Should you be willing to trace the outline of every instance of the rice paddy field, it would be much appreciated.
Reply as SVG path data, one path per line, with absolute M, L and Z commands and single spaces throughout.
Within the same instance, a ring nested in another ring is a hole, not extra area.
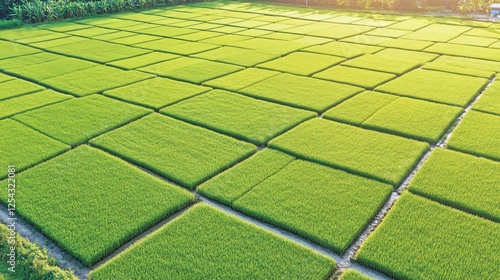
M 6 189 L 13 175 L 8 166 L 16 166 L 15 210 L 19 221 L 45 240 L 49 252 L 83 279 L 500 279 L 500 82 L 495 80 L 500 69 L 500 23 L 452 18 L 315 9 L 292 6 L 230 1 L 206 2 L 36 25 L 0 31 L 0 153 L 0 211 L 10 208 L 12 193 Z

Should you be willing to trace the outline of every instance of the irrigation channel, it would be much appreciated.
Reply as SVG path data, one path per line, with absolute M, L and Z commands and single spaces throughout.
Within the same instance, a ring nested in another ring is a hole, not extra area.
M 345 269 L 351 268 L 375 279 L 384 280 L 392 278 L 380 272 L 353 262 L 352 259 L 358 251 L 361 245 L 380 224 L 385 216 L 396 202 L 433 151 L 439 147 L 444 148 L 455 129 L 476 102 L 483 94 L 488 87 L 497 79 L 495 75 L 489 82 L 466 107 L 460 116 L 456 118 L 447 131 L 435 145 L 431 145 L 430 149 L 422 156 L 418 163 L 405 179 L 401 185 L 393 191 L 391 195 L 369 224 L 348 249 L 343 256 L 333 252 L 329 249 L 316 244 L 304 238 L 287 231 L 245 215 L 227 206 L 202 196 L 195 191 L 192 192 L 197 196 L 197 201 L 185 208 L 173 214 L 121 246 L 108 256 L 90 268 L 83 265 L 80 261 L 73 257 L 29 223 L 23 219 L 18 217 L 16 224 L 16 230 L 19 235 L 47 249 L 49 255 L 53 257 L 57 260 L 60 267 L 74 271 L 75 275 L 81 279 L 88 279 L 89 272 L 125 250 L 130 246 L 166 224 L 180 215 L 200 201 L 210 205 L 230 215 L 234 216 L 259 227 L 272 232 L 284 238 L 300 244 L 336 261 L 337 266 L 330 278 L 336 280 Z M 130 162 L 128 163 L 170 184 L 180 187 L 180 185 L 144 168 Z M 7 225 L 8 219 L 7 208 L 0 204 L 0 221 Z M 261 151 L 266 148 L 260 147 L 257 152 Z M 228 169 L 237 164 L 237 163 L 227 168 Z

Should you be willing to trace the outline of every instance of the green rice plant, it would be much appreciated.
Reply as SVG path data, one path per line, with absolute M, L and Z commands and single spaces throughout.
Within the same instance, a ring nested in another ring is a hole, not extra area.
M 232 203 L 232 206 L 243 212 L 300 235 L 340 253 L 345 252 L 349 246 L 368 224 L 391 193 L 392 187 L 386 184 L 356 176 L 317 164 L 300 160 L 296 160 L 287 165 L 282 169 L 256 186 Z
M 259 26 L 258 29 L 274 31 L 282 31 L 286 32 L 286 29 L 292 28 L 296 26 L 282 23 L 277 22 L 279 23 L 269 23 L 265 25 Z M 232 25 L 236 25 L 237 23 L 236 24 L 232 24 Z
M 49 279 L 52 277 L 53 279 L 70 280 L 79 280 L 72 271 L 58 267 L 57 261 L 51 256 L 50 256 L 45 248 L 40 248 L 38 244 L 29 241 L 18 234 L 11 235 L 11 229 L 2 223 L 0 226 L 0 251 L 4 252 L 0 266 L 1 280 L 15 280 L 35 278 L 40 279 Z M 10 258 L 9 254 L 13 240 L 16 245 L 16 260 L 15 271 L 13 272 L 8 269 Z
M 496 81 L 492 84 L 491 84 L 483 94 L 480 99 L 476 102 L 472 108 L 474 110 L 492 114 L 500 115 L 500 82 Z
M 379 47 L 373 46 L 369 46 L 356 44 L 341 42 L 332 42 L 322 45 L 317 45 L 309 47 L 303 50 L 306 51 L 317 53 L 332 55 L 349 58 L 353 58 L 365 54 L 374 53 L 383 49 Z
M 50 90 L 45 90 L 47 91 L 42 91 L 20 96 L 20 97 L 13 98 L 0 102 L 0 119 L 12 116 L 19 113 L 48 105 L 54 103 L 60 102 L 71 98 L 71 96 L 58 93 Z
M 374 29 L 374 27 L 366 26 L 361 26 L 341 24 L 337 24 L 331 23 L 329 27 L 325 29 L 320 29 L 307 34 L 307 35 L 323 37 L 339 40 L 345 38 L 364 33 Z
M 133 45 L 142 43 L 156 40 L 161 39 L 161 37 L 142 34 L 135 34 L 137 35 L 128 36 L 110 40 L 110 42 L 118 44 L 129 45 Z M 109 35 L 115 34 L 117 33 L 113 33 L 111 34 L 106 34 Z M 120 31 L 122 32 L 126 32 L 126 31 Z M 98 37 L 93 37 L 97 39 Z M 129 32 L 127 32 L 127 33 L 131 33 Z M 100 39 L 102 39 L 102 38 L 98 38 Z
M 81 37 L 73 36 L 69 36 L 71 37 L 67 37 L 53 40 L 40 42 L 34 43 L 31 44 L 31 46 L 39 48 L 46 50 L 50 48 L 64 45 L 69 44 L 82 42 L 88 40 L 86 39 Z
M 7 58 L 0 61 L 0 69 L 7 69 L 20 67 L 39 64 L 63 58 L 66 58 L 63 56 L 45 52 L 35 53 L 35 54 L 19 56 L 15 57 Z
M 92 95 L 84 98 L 73 99 L 41 108 L 18 115 L 13 118 L 41 132 L 65 143 L 74 146 L 82 143 L 98 135 L 139 118 L 151 112 L 150 110 L 118 101 L 98 95 Z
M 267 26 L 265 25 L 273 24 L 266 21 L 262 21 L 250 19 L 249 20 L 245 20 L 231 23 L 230 25 L 239 27 L 248 28 L 252 28 L 259 27 L 259 25 L 261 29 L 269 29 L 265 27 Z
M 422 18 L 411 18 L 394 24 L 389 28 L 404 30 L 414 31 L 421 28 L 431 24 L 433 22 Z
M 257 185 L 282 169 L 291 162 L 295 160 L 295 158 L 287 154 L 271 149 L 264 149 L 256 154 L 228 170 L 221 173 L 200 185 L 197 189 L 198 193 L 216 200 L 228 205 L 231 205 L 235 200 L 244 195 Z
M 487 60 L 500 61 L 500 49 L 488 48 L 472 46 L 452 44 L 448 43 L 437 43 L 424 50 L 427 52 L 435 53 L 439 54 L 456 56 L 472 58 L 481 59 Z
M 193 195 L 177 187 L 168 184 L 100 150 L 86 146 L 82 146 L 39 165 L 23 173 L 23 180 L 18 182 L 18 190 L 16 194 L 16 211 L 50 238 L 56 241 L 59 245 L 89 267 L 132 238 L 164 218 L 181 209 L 193 201 Z M 132 197 L 136 199 L 134 208 L 123 202 Z M 1 201 L 6 205 L 6 198 L 2 196 Z M 52 207 L 45 207 L 48 203 Z
M 280 32 L 275 32 L 271 33 L 260 37 L 265 38 L 271 39 L 284 40 L 288 41 L 291 40 L 295 40 L 303 37 L 302 35 L 296 34 L 292 34 Z
M 385 27 L 393 24 L 397 22 L 395 21 L 379 19 L 374 19 L 366 18 L 368 19 L 364 19 L 357 21 L 353 22 L 354 25 L 362 25 L 378 27 Z
M 347 269 L 340 275 L 339 280 L 372 280 L 373 278 L 367 276 L 353 269 Z
M 54 32 L 53 34 L 44 35 L 42 36 L 30 37 L 17 40 L 15 41 L 17 42 L 25 44 L 30 44 L 40 42 L 57 39 L 62 38 L 68 37 L 71 36 L 67 34 Z
M 278 55 L 284 55 L 298 50 L 309 46 L 309 44 L 292 41 L 286 41 L 270 39 L 262 38 L 255 38 L 247 40 L 233 43 L 227 45 L 237 47 L 246 48 L 248 49 L 266 52 Z
M 397 76 L 392 74 L 381 72 L 372 71 L 363 69 L 351 67 L 340 66 L 335 66 L 323 71 L 316 74 L 312 77 L 329 80 L 337 82 L 349 84 L 363 87 L 367 89 L 372 89 L 379 85 L 392 79 Z
M 157 110 L 164 107 L 192 97 L 208 91 L 210 90 L 210 88 L 177 81 L 164 78 L 154 78 L 126 86 L 106 91 L 102 94 L 118 99 Z
M 463 109 L 459 107 L 452 106 L 408 98 L 402 97 L 393 101 L 372 114 L 369 118 L 362 123 L 362 126 L 368 128 L 399 135 L 415 139 L 432 143 L 437 143 L 457 117 L 462 113 Z
M 246 28 L 237 27 L 231 26 L 224 26 L 220 27 L 211 29 L 211 31 L 228 34 L 231 34 L 246 30 Z
M 168 52 L 169 49 L 177 45 L 184 44 L 188 41 L 171 38 L 163 38 L 163 39 L 148 41 L 141 43 L 135 44 L 135 47 L 158 51 Z M 150 36 L 152 35 L 148 35 L 146 36 Z
M 222 27 L 224 25 L 216 24 L 217 23 L 204 22 L 200 23 L 197 18 L 197 21 L 188 21 L 174 20 L 177 21 L 171 24 L 165 24 L 164 21 L 157 21 L 165 25 L 179 26 L 179 24 L 184 24 L 191 29 L 196 29 L 201 31 L 195 32 L 198 33 L 203 33 L 203 31 L 207 31 L 218 27 Z M 223 33 L 213 32 L 222 35 L 223 35 Z M 171 19 L 167 19 L 167 21 L 173 20 Z M 195 34 L 196 33 L 191 33 L 191 34 Z
M 212 38 L 201 40 L 200 42 L 213 44 L 218 45 L 230 45 L 230 44 L 252 39 L 252 38 L 253 37 L 236 34 L 226 34 L 226 35 L 214 37 Z
M 289 153 L 297 157 L 313 161 L 333 167 L 342 169 L 395 185 L 399 184 L 417 163 L 428 148 L 428 144 L 391 135 L 359 128 L 335 122 L 316 118 L 306 122 L 269 142 L 269 147 Z
M 333 56 L 306 52 L 295 52 L 280 58 L 267 62 L 258 65 L 257 67 L 265 68 L 292 74 L 303 75 L 308 76 L 332 66 L 341 62 L 345 61 L 345 59 L 340 57 Z
M 234 35 L 249 37 L 260 37 L 264 35 L 272 34 L 273 32 L 268 30 L 252 29 L 245 29 L 247 30 L 240 31 L 235 33 Z M 230 34 L 226 35 L 229 36 L 230 36 Z
M 244 68 L 229 64 L 188 57 L 179 58 L 143 67 L 138 69 L 139 70 L 155 74 L 161 76 L 199 84 L 209 80 L 235 72 Z
M 82 37 L 92 37 L 106 34 L 118 32 L 117 30 L 99 27 L 90 27 L 92 28 L 80 29 L 66 32 L 69 34 Z
M 448 65 L 459 68 L 464 68 L 482 70 L 492 72 L 500 72 L 500 62 L 485 60 L 476 59 L 460 57 L 442 55 L 432 62 Z
M 130 84 L 150 78 L 154 77 L 151 75 L 136 71 L 126 71 L 117 69 L 113 67 L 101 66 L 96 66 L 54 77 L 40 81 L 40 83 L 60 91 L 74 95 L 78 97 L 100 92 L 110 89 Z
M 500 272 L 496 264 L 500 261 L 496 248 L 500 246 L 500 238 L 496 238 L 500 230 L 500 224 L 473 216 L 439 204 L 412 194 L 404 193 L 391 210 L 381 224 L 362 246 L 357 256 L 357 261 L 374 268 L 398 279 L 428 279 L 431 274 L 433 278 L 444 279 L 496 279 L 500 277 Z
M 31 38 L 35 37 L 48 35 L 52 35 L 54 32 L 47 30 L 37 28 L 35 27 L 30 26 L 26 27 L 17 29 L 7 30 L 0 31 L 0 38 L 5 39 L 3 40 L 15 41 L 27 38 Z
M 45 88 L 36 84 L 32 83 L 19 79 L 11 79 L 0 83 L 0 100 L 6 99 L 43 90 L 46 89 Z
M 7 81 L 13 80 L 16 78 L 14 77 L 0 73 L 0 83 Z
M 451 105 L 461 106 L 465 106 L 471 102 L 484 86 L 488 83 L 487 79 L 449 73 L 426 70 L 415 70 L 376 88 L 377 91 L 381 91 L 409 97 L 438 102 Z
M 161 112 L 170 116 L 226 134 L 245 141 L 251 142 L 257 145 L 263 145 L 271 139 L 295 126 L 301 122 L 316 116 L 313 112 L 301 110 L 259 100 L 221 90 L 215 90 L 189 99 L 163 109 Z
M 4 166 L 15 165 L 17 171 L 19 172 L 57 155 L 69 149 L 70 147 L 22 124 L 10 119 L 0 120 L 0 132 L 4 135 L 9 135 L 9 137 L 2 137 L 2 145 L 0 145 L 0 163 Z M 5 168 L 0 171 L 0 178 L 6 178 L 7 174 L 7 169 Z
M 496 222 L 500 222 L 500 205 L 496 195 L 500 190 L 498 183 L 500 179 L 500 163 L 477 157 L 445 149 L 436 149 L 424 164 L 411 183 L 409 187 L 410 192 L 423 196 L 449 206 L 457 208 L 476 215 L 490 219 Z
M 195 57 L 221 62 L 239 65 L 249 67 L 278 57 L 278 55 L 272 54 L 265 52 L 233 47 L 228 46 L 224 46 L 219 48 L 214 49 L 204 52 L 193 55 Z
M 98 66 L 98 64 L 84 60 L 67 57 L 63 57 L 63 58 L 42 63 L 38 64 L 31 64 L 27 66 L 11 68 L 9 68 L 4 72 L 14 75 L 22 77 L 26 79 L 35 81 L 39 81 L 53 77 L 62 75 L 74 72 L 80 70 L 92 67 Z
M 438 42 L 446 42 L 450 40 L 471 29 L 471 27 L 441 24 L 433 24 L 422 28 L 416 31 L 402 37 L 408 39 L 429 41 Z
M 229 137 L 158 114 L 153 114 L 92 140 L 91 144 L 102 148 L 110 152 L 153 171 L 188 188 L 192 189 L 202 182 L 239 161 L 247 157 L 256 150 L 255 146 Z
M 135 32 L 137 32 L 144 29 L 149 29 L 159 27 L 160 25 L 149 23 L 135 22 L 135 25 L 131 25 L 123 26 L 115 28 L 116 29 L 124 31 Z
M 471 36 L 466 35 L 462 35 L 454 39 L 449 41 L 449 43 L 476 46 L 487 47 L 494 43 L 498 41 L 497 39 L 481 37 Z
M 463 34 L 465 35 L 481 37 L 485 37 L 490 38 L 500 39 L 500 32 L 498 29 L 494 28 L 474 28 Z
M 116 61 L 111 62 L 107 64 L 121 68 L 126 70 L 130 70 L 161 62 L 173 59 L 180 57 L 179 56 L 172 54 L 157 52 L 153 52 L 147 54 L 141 55 L 134 57 Z
M 198 31 L 200 32 L 193 33 L 177 36 L 173 37 L 175 38 L 183 40 L 193 41 L 197 42 L 202 40 L 220 36 L 225 35 L 222 33 L 215 32 L 209 31 Z
M 263 69 L 255 68 L 248 68 L 243 70 L 214 79 L 203 83 L 203 85 L 212 86 L 210 87 L 226 89 L 233 91 L 237 91 L 241 89 L 276 75 L 280 72 L 271 71 Z
M 359 68 L 372 70 L 384 72 L 394 74 L 402 74 L 418 67 L 421 64 L 415 60 L 402 60 L 396 57 L 377 55 L 367 54 L 360 57 L 352 59 L 342 63 L 342 65 Z
M 339 41 L 344 42 L 346 42 L 362 44 L 367 45 L 378 45 L 384 42 L 391 40 L 391 39 L 387 37 L 377 36 L 363 34 L 361 35 L 357 35 L 350 37 L 345 38 Z
M 388 27 L 390 28 L 377 28 L 365 33 L 366 35 L 379 36 L 393 38 L 397 38 L 405 35 L 411 33 L 411 31 L 404 30 L 398 29 L 392 29 L 392 27 Z
M 189 55 L 206 51 L 214 49 L 218 47 L 217 45 L 209 44 L 205 43 L 195 42 L 183 41 L 182 43 L 173 45 L 172 46 L 168 45 L 166 45 L 162 46 L 161 51 L 162 51 L 183 55 Z
M 3 52 L 0 52 L 0 59 L 4 59 L 6 58 L 19 56 L 37 53 L 41 52 L 40 50 L 30 47 L 15 43 L 4 41 L 0 41 L 0 48 Z M 3 35 L 0 31 L 0 37 L 1 39 Z
M 384 47 L 396 48 L 400 49 L 411 50 L 419 51 L 424 49 L 434 44 L 433 42 L 414 40 L 409 39 L 397 38 L 398 39 L 394 39 L 386 41 L 380 44 L 379 45 L 379 46 Z
M 56 22 L 53 22 L 49 23 L 39 24 L 35 27 L 58 32 L 64 32 L 82 29 L 90 28 L 91 26 L 79 23 L 80 21 L 73 22 L 65 21 L 60 21 Z M 93 18 L 94 20 L 97 18 Z
M 448 143 L 448 147 L 452 149 L 496 160 L 500 160 L 500 130 L 498 130 L 500 123 L 500 116 L 474 111 L 470 111 L 455 130 L 452 135 Z
M 345 101 L 325 112 L 322 116 L 324 118 L 359 126 L 375 113 L 389 104 L 398 98 L 397 96 L 370 91 L 365 91 Z
M 183 214 L 103 265 L 91 272 L 90 276 L 92 280 L 109 279 L 122 279 L 131 278 L 140 280 L 144 279 L 161 278 L 193 279 L 201 277 L 226 279 L 231 278 L 274 279 L 278 278 L 291 279 L 326 279 L 333 269 L 334 261 L 311 250 L 263 229 L 217 210 L 201 202 Z M 151 266 L 151 262 L 163 264 Z
M 156 27 L 144 29 L 143 29 L 136 31 L 139 33 L 164 37 L 172 37 L 197 32 L 197 30 L 195 29 L 184 28 L 180 27 L 166 26 L 160 26 Z
M 88 39 L 73 43 L 56 46 L 47 48 L 48 51 L 93 61 L 100 63 L 104 63 L 148 53 L 150 51 L 142 49 L 96 40 Z
M 269 78 L 239 90 L 243 94 L 269 101 L 276 102 L 295 107 L 309 110 L 313 110 L 320 113 L 363 90 L 357 87 L 306 77 L 299 76 L 283 73 Z

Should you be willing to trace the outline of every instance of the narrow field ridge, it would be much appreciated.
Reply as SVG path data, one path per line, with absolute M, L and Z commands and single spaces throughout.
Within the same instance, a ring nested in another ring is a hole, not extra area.
M 457 117 L 447 131 L 435 145 L 431 145 L 430 149 L 422 156 L 418 163 L 401 184 L 392 194 L 367 227 L 353 244 L 349 248 L 344 255 L 341 262 L 339 262 L 337 270 L 335 274 L 335 279 L 338 279 L 344 270 L 348 268 L 355 268 L 359 270 L 365 267 L 353 262 L 351 260 L 359 250 L 360 247 L 368 237 L 379 225 L 395 203 L 400 197 L 402 192 L 406 189 L 415 176 L 434 150 L 438 147 L 444 148 L 456 127 L 470 110 L 477 100 L 483 95 L 486 90 L 495 80 L 497 76 L 494 76 L 480 92 L 466 107 L 461 115 Z M 377 279 L 393 279 L 377 271 L 376 275 L 369 275 Z

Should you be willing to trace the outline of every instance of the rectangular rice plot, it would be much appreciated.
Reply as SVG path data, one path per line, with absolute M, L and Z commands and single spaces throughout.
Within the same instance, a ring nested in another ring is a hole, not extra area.
M 53 32 L 52 34 L 43 35 L 43 36 L 30 37 L 17 40 L 15 41 L 17 42 L 25 44 L 30 44 L 34 43 L 41 42 L 58 39 L 63 38 L 71 36 L 70 35 L 62 33 Z
M 142 67 L 160 62 L 162 62 L 180 57 L 177 55 L 167 53 L 155 52 L 121 60 L 111 62 L 107 64 L 121 68 L 127 70 L 131 70 Z
M 376 88 L 376 90 L 409 97 L 438 102 L 446 104 L 460 106 L 464 107 L 471 102 L 484 86 L 488 83 L 488 79 L 442 72 L 426 70 L 422 69 L 413 71 L 393 80 L 388 82 L 383 85 Z
M 496 222 L 500 222 L 500 202 L 497 198 L 500 191 L 500 163 L 477 157 L 444 149 L 435 149 L 411 183 L 409 187 L 410 192 L 420 195 L 439 202 L 485 218 L 490 219 Z
M 76 258 L 82 261 L 86 266 L 90 266 L 110 253 L 118 247 L 163 219 L 183 208 L 194 200 L 193 195 L 183 189 L 170 185 L 123 161 L 100 150 L 86 146 L 82 146 L 39 165 L 23 173 L 16 194 L 16 206 L 18 213 Z M 124 201 L 133 197 L 137 200 L 132 207 Z M 3 196 L 2 202 L 7 203 Z
M 211 88 L 191 84 L 163 78 L 154 78 L 126 86 L 103 92 L 104 95 L 135 104 L 157 110 L 166 106 L 211 90 Z
M 150 35 L 165 37 L 172 37 L 186 34 L 198 32 L 198 31 L 199 30 L 186 28 L 169 26 L 160 26 L 156 27 L 144 29 L 143 29 L 136 31 L 139 33 Z
M 64 32 L 82 29 L 89 28 L 92 26 L 76 23 L 78 22 L 69 22 L 61 21 L 59 22 L 54 22 L 46 23 L 39 25 L 37 25 L 37 28 L 40 28 L 57 32 Z
M 66 58 L 64 56 L 43 52 L 33 54 L 14 57 L 0 60 L 0 69 L 6 69 L 34 65 L 55 60 L 62 58 Z
M 104 63 L 112 61 L 126 58 L 148 53 L 150 51 L 133 47 L 96 40 L 86 39 L 78 42 L 47 48 L 48 51 L 85 59 L 100 63 Z
M 357 261 L 374 268 L 398 279 L 428 279 L 430 274 L 435 279 L 496 279 L 500 278 L 498 249 L 500 245 L 500 239 L 497 235 L 500 231 L 500 224 L 458 211 L 412 194 L 405 193 L 396 203 L 381 224 L 368 238 L 362 246 L 357 256 Z
M 25 27 L 10 29 L 0 30 L 0 38 L 5 39 L 3 40 L 15 41 L 26 38 L 31 38 L 35 37 L 48 35 L 53 34 L 53 32 L 48 30 L 36 28 L 37 27 L 27 26 L 29 27 Z
M 352 58 L 366 54 L 374 53 L 383 49 L 382 47 L 371 46 L 356 44 L 341 42 L 333 42 L 322 45 L 317 45 L 313 46 L 303 49 L 305 51 L 324 54 L 332 55 L 349 58 Z
M 395 21 L 379 19 L 372 19 L 368 18 L 362 20 L 353 22 L 353 24 L 358 25 L 362 25 L 378 27 L 385 27 L 393 24 L 397 22 Z
M 372 71 L 364 69 L 350 67 L 340 66 L 335 66 L 323 71 L 316 74 L 312 77 L 343 83 L 349 84 L 366 88 L 367 89 L 372 89 L 381 84 L 393 79 L 397 75 L 381 72 Z
M 5 74 L 0 73 L 0 83 L 7 81 L 13 80 L 16 78 Z
M 0 83 L 0 100 L 2 100 L 18 96 L 35 92 L 44 90 L 45 88 L 36 84 L 19 79 L 13 79 Z
M 476 77 L 480 77 L 488 79 L 492 78 L 495 74 L 495 72 L 471 68 L 467 68 L 450 65 L 445 63 L 435 62 L 429 62 L 431 63 L 427 63 L 422 66 L 423 69 L 439 71 L 451 73 L 453 73 L 465 75 Z
M 309 44 L 291 41 L 286 41 L 270 39 L 262 38 L 255 38 L 253 39 L 247 40 L 229 44 L 230 46 L 245 48 L 274 54 L 281 55 L 287 54 L 309 46 L 311 45 Z
M 407 34 L 411 33 L 411 31 L 409 31 L 398 29 L 393 29 L 389 27 L 390 28 L 377 28 L 365 33 L 366 35 L 379 36 L 393 38 L 397 38 Z
M 20 123 L 10 119 L 5 119 L 0 121 L 0 133 L 5 136 L 9 134 L 9 137 L 2 137 L 2 145 L 0 145 L 0 162 L 2 166 L 15 165 L 17 173 L 18 172 L 22 171 L 39 163 L 53 157 L 70 149 L 70 147 Z M 0 169 L 0 178 L 7 178 L 7 168 Z M 1 196 L 4 198 L 7 196 Z
M 419 51 L 424 49 L 434 44 L 433 42 L 415 40 L 398 38 L 386 41 L 380 44 L 379 45 L 379 46 L 384 47 L 388 47 L 400 49 L 411 50 Z
M 93 27 L 89 28 L 70 31 L 66 32 L 66 33 L 77 36 L 84 37 L 91 37 L 117 32 L 118 30 L 111 29 L 99 27 Z
M 2 50 L 0 53 L 0 59 L 4 59 L 6 58 L 19 56 L 37 53 L 41 52 L 40 50 L 30 47 L 15 43 L 4 41 L 0 41 L 0 49 Z M 2 38 L 2 33 L 0 33 L 0 38 Z
M 362 126 L 368 128 L 415 139 L 432 143 L 437 143 L 453 122 L 464 110 L 460 107 L 452 106 L 403 97 L 400 97 L 371 115 L 367 120 L 363 122 Z
M 498 115 L 500 116 L 500 82 L 497 80 L 492 84 L 488 87 L 479 100 L 477 100 L 472 109 L 478 111 Z
M 356 270 L 352 269 L 346 269 L 340 276 L 339 280 L 374 280 L 374 279 L 365 275 L 361 273 Z
M 242 66 L 250 67 L 263 62 L 271 60 L 278 57 L 278 55 L 252 50 L 241 48 L 226 46 L 200 53 L 193 55 L 195 57 L 227 63 L 234 64 Z
M 136 34 L 136 35 L 124 37 L 113 40 L 110 41 L 113 43 L 127 45 L 133 45 L 142 43 L 161 39 L 161 37 L 149 35 L 141 34 Z
M 316 111 L 320 113 L 350 97 L 357 93 L 362 91 L 362 88 L 352 86 L 343 84 L 306 77 L 298 76 L 284 73 L 268 78 L 238 91 L 242 93 L 256 98 L 279 103 L 299 108 Z
M 46 50 L 50 48 L 75 43 L 83 42 L 89 39 L 75 36 L 69 36 L 71 37 L 66 37 L 64 38 L 47 41 L 39 42 L 31 44 L 31 46 L 39 48 Z
M 313 112 L 297 109 L 251 98 L 242 95 L 220 90 L 215 90 L 189 99 L 163 109 L 161 112 L 170 116 L 246 141 L 251 142 L 257 145 L 263 145 L 271 139 L 295 126 L 300 123 L 317 115 Z
M 434 22 L 425 19 L 419 18 L 412 18 L 394 24 L 390 26 L 390 28 L 395 29 L 405 30 L 414 31 L 420 29 L 433 23 Z
M 460 151 L 500 161 L 500 130 L 498 129 L 500 126 L 500 116 L 483 113 L 482 112 L 470 111 L 460 123 L 453 133 L 449 141 L 448 146 L 449 148 Z
M 234 73 L 211 80 L 210 80 L 202 84 L 211 87 L 225 89 L 233 91 L 237 91 L 241 89 L 276 75 L 280 73 L 278 72 L 256 68 L 248 68 L 235 73 Z
M 164 77 L 200 84 L 206 81 L 244 69 L 242 67 L 234 65 L 194 58 L 186 57 L 182 57 L 176 59 L 143 67 L 138 69 L 139 70 L 155 74 Z
M 444 64 L 460 68 L 464 68 L 475 69 L 493 72 L 500 72 L 500 62 L 485 60 L 476 59 L 460 57 L 442 55 L 437 58 L 432 62 Z
M 438 42 L 446 42 L 454 38 L 471 29 L 471 27 L 459 26 L 453 25 L 437 24 L 433 24 L 422 28 L 414 32 L 404 36 L 402 38 L 417 40 L 429 41 Z
M 333 56 L 306 52 L 295 52 L 290 54 L 262 64 L 259 64 L 257 67 L 284 72 L 287 73 L 308 76 L 332 66 L 341 62 L 345 61 L 345 59 L 340 57 Z
M 391 40 L 391 38 L 379 36 L 375 36 L 363 34 L 361 35 L 357 35 L 350 37 L 345 38 L 339 41 L 344 42 L 346 42 L 362 44 L 367 45 L 375 45 L 375 46 L 385 42 Z
M 335 168 L 339 168 L 395 185 L 398 185 L 417 163 L 422 155 L 427 151 L 429 144 L 383 133 L 363 129 L 335 122 L 317 118 L 304 123 L 271 141 L 269 146 L 286 152 L 301 158 L 318 162 Z
M 289 279 L 326 279 L 334 269 L 335 262 L 331 259 L 300 245 L 261 228 L 224 213 L 203 203 L 196 205 L 152 234 L 148 236 L 108 262 L 91 272 L 91 278 L 95 280 L 112 279 L 124 279 L 131 278 L 141 280 L 156 278 L 164 279 L 173 278 L 193 279 L 198 278 L 227 279 L 274 279 L 278 278 Z
M 474 28 L 464 33 L 464 35 L 473 36 L 484 37 L 489 38 L 500 39 L 500 31 L 499 29 L 491 28 Z
M 200 41 L 200 42 L 213 44 L 218 45 L 230 45 L 230 44 L 248 40 L 253 38 L 249 36 L 248 36 L 233 34 L 225 34 L 227 35 L 219 36 L 203 40 Z
M 449 43 L 476 46 L 487 47 L 499 41 L 497 39 L 481 37 L 470 36 L 464 35 L 462 35 L 448 42 Z
M 325 29 L 316 30 L 306 34 L 307 35 L 330 38 L 333 39 L 341 39 L 349 37 L 367 32 L 371 30 L 375 29 L 375 27 L 365 26 L 360 26 L 344 24 L 338 24 L 332 23 Z
M 411 60 L 416 61 L 422 64 L 427 62 L 432 61 L 439 57 L 438 55 L 423 52 L 406 50 L 399 49 L 387 48 L 375 54 L 377 56 L 391 58 L 396 58 L 402 60 Z
M 192 189 L 205 180 L 252 154 L 257 149 L 254 145 L 196 126 L 157 114 L 153 114 L 92 140 L 92 144 L 135 163 L 178 183 L 188 188 Z
M 79 97 L 84 96 L 114 88 L 130 84 L 154 77 L 151 75 L 136 71 L 127 71 L 118 69 L 113 67 L 103 66 L 97 66 L 77 71 L 43 80 L 39 83 L 46 85 L 62 92 L 68 93 Z
M 327 111 L 322 115 L 324 119 L 329 119 L 354 125 L 359 126 L 375 113 L 400 97 L 399 96 L 370 91 L 365 91 L 345 101 Z
M 488 48 L 472 46 L 452 44 L 446 43 L 436 43 L 423 51 L 440 54 L 456 56 L 474 58 L 479 59 L 490 60 L 500 62 L 500 49 Z
M 11 68 L 7 69 L 5 72 L 13 75 L 20 76 L 26 79 L 35 81 L 39 81 L 53 77 L 62 75 L 74 72 L 80 70 L 92 67 L 98 66 L 99 64 L 91 62 L 85 60 L 77 59 L 69 57 L 63 57 L 63 58 L 42 63 L 38 64 L 32 64 L 28 66 Z
M 391 193 L 392 189 L 390 185 L 367 179 L 314 163 L 300 160 L 296 160 L 287 165 L 282 169 L 256 186 L 232 203 L 232 206 L 238 210 L 282 228 L 300 235 L 332 250 L 342 254 L 363 230 L 368 224 Z
M 13 98 L 0 102 L 0 119 L 8 117 L 26 111 L 45 106 L 50 104 L 60 102 L 72 98 L 72 96 L 61 94 L 50 90 L 46 90 L 24 95 L 19 97 Z
M 13 117 L 16 120 L 69 145 L 75 146 L 84 142 L 98 135 L 139 118 L 151 112 L 150 110 L 98 95 L 92 95 L 87 97 L 70 100 L 27 112 Z
M 231 206 L 234 201 L 248 192 L 258 184 L 282 169 L 296 159 L 294 157 L 276 150 L 266 148 L 248 159 L 225 171 L 219 174 L 213 178 L 203 183 L 196 189 L 198 193 Z
M 360 57 L 355 58 L 342 63 L 342 65 L 364 69 L 379 71 L 388 73 L 393 74 L 402 74 L 418 67 L 422 64 L 415 60 L 402 60 L 396 57 L 377 55 L 367 54 Z
M 216 32 L 208 31 L 198 31 L 200 32 L 193 33 L 177 36 L 175 38 L 183 40 L 185 40 L 197 42 L 202 40 L 220 36 L 224 35 L 225 34 Z
M 143 34 L 139 35 L 137 34 L 132 32 L 122 31 L 118 31 L 116 32 L 110 33 L 97 36 L 93 37 L 93 39 L 101 40 L 109 42 L 115 42 L 118 40 L 127 37 L 140 36 Z M 152 36 L 150 37 L 155 38 L 159 39 L 159 37 Z M 150 35 L 146 35 L 144 36 L 148 36 Z

